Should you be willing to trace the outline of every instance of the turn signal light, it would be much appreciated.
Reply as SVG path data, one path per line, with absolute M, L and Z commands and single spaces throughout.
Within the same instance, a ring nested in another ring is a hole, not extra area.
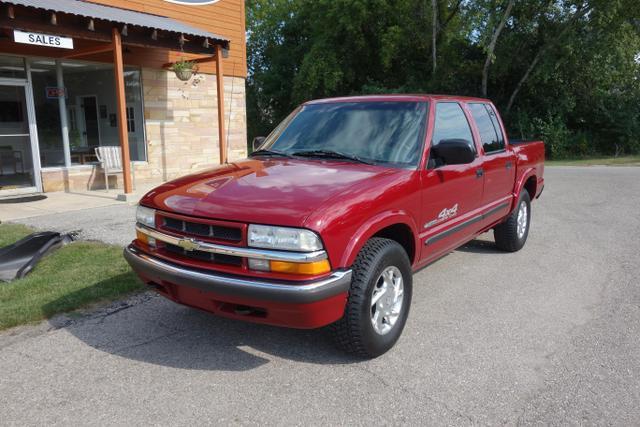
M 136 231 L 136 236 L 137 240 L 138 240 L 144 244 L 151 247 L 156 247 L 156 239 L 148 236 L 148 235 L 139 231 Z
M 319 261 L 310 263 L 296 263 L 277 261 L 270 261 L 271 272 L 277 272 L 293 274 L 314 275 L 325 273 L 330 271 L 330 266 L 328 260 Z
M 326 273 L 330 271 L 330 265 L 328 260 L 324 260 L 310 263 L 298 263 L 278 261 L 272 261 L 253 259 L 249 259 L 249 268 L 259 271 L 267 271 L 291 274 L 310 275 L 316 275 Z

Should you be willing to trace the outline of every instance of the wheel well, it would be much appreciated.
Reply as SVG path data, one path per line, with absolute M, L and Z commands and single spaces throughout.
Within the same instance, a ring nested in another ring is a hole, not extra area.
M 527 180 L 524 185 L 524 189 L 526 189 L 529 194 L 531 200 L 535 199 L 537 188 L 537 180 L 535 176 L 530 176 Z
M 386 238 L 398 242 L 405 250 L 411 263 L 413 264 L 415 253 L 415 239 L 411 229 L 407 224 L 399 223 L 384 228 L 378 231 L 373 237 L 377 237 Z

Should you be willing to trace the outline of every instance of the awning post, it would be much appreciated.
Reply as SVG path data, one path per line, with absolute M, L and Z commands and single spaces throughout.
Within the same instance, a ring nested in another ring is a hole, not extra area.
M 124 188 L 124 194 L 132 193 L 132 189 L 131 168 L 128 137 L 126 113 L 126 99 L 125 94 L 124 71 L 121 36 L 119 30 L 114 27 L 112 31 L 115 85 L 117 102 L 117 115 L 119 139 L 121 145 Z
M 56 67 L 57 86 L 63 90 L 64 96 L 58 97 L 58 101 L 60 120 L 64 155 L 65 167 L 71 167 L 70 144 L 68 126 L 66 100 L 66 88 L 64 85 L 62 61 L 58 60 L 55 61 Z
M 216 72 L 217 94 L 218 125 L 219 141 L 219 150 L 220 164 L 224 164 L 227 163 L 227 145 L 225 127 L 224 96 L 224 86 L 222 47 L 218 43 L 216 46 Z

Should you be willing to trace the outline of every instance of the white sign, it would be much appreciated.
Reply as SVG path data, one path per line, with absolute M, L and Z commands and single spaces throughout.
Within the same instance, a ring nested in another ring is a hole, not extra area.
M 46 34 L 27 32 L 16 30 L 14 30 L 14 38 L 15 42 L 49 47 L 73 49 L 73 40 L 72 38 Z

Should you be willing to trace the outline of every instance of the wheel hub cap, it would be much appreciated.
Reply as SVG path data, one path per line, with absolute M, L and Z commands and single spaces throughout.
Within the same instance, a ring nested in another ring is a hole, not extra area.
M 517 234 L 519 239 L 522 239 L 527 229 L 528 215 L 528 208 L 526 202 L 522 201 L 519 206 L 517 220 Z
M 384 335 L 391 331 L 399 318 L 402 309 L 404 288 L 402 275 L 399 269 L 394 266 L 389 266 L 382 271 L 373 289 L 371 301 L 371 323 L 377 334 Z

